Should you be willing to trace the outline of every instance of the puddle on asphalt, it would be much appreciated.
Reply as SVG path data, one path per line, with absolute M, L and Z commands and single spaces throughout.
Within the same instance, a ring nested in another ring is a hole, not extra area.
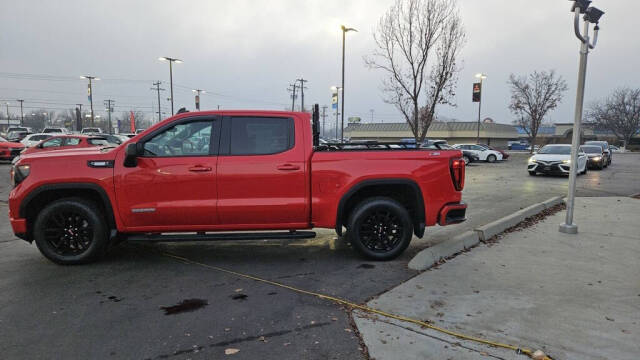
M 236 294 L 230 297 L 234 300 L 245 300 L 249 297 L 245 294 Z
M 161 307 L 161 309 L 165 311 L 165 315 L 172 315 L 187 312 L 191 312 L 199 309 L 203 307 L 208 305 L 208 301 L 201 299 L 186 299 L 176 305 L 167 307 Z
M 364 263 L 360 265 L 356 268 L 370 269 L 375 268 L 375 265 L 366 263 Z

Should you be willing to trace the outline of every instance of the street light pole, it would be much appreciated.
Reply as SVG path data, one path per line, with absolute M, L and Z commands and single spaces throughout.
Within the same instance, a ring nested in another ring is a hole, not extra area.
M 341 142 L 344 143 L 344 133 L 343 135 L 344 127 L 344 99 L 345 65 L 345 44 L 346 32 L 353 31 L 358 31 L 353 28 L 348 28 L 341 24 L 342 36 L 342 80 L 341 84 L 342 94 L 342 98 L 341 133 Z
M 197 112 L 198 111 L 200 111 L 200 94 L 202 93 L 206 93 L 206 91 L 201 89 L 195 89 L 191 90 L 195 93 L 196 93 L 195 102 Z
M 171 103 L 171 109 L 172 117 L 174 114 L 174 96 L 173 92 L 172 71 L 172 65 L 174 62 L 177 63 L 182 63 L 183 61 L 179 59 L 175 58 L 167 57 L 160 57 L 159 60 L 162 61 L 167 61 L 169 62 L 170 74 L 170 83 Z
M 487 74 L 479 73 L 475 75 L 475 77 L 480 79 L 480 96 L 478 110 L 477 132 L 477 134 L 476 144 L 480 144 L 479 136 L 480 138 L 481 111 L 482 97 L 482 95 L 483 89 L 482 91 L 483 85 L 483 80 L 487 78 Z
M 573 219 L 575 196 L 575 192 L 577 173 L 577 162 L 580 143 L 580 135 L 583 110 L 585 84 L 588 54 L 590 49 L 594 49 L 597 43 L 599 27 L 598 24 L 600 17 L 605 13 L 594 7 L 589 7 L 591 1 L 587 0 L 576 0 L 572 10 L 574 13 L 574 30 L 576 37 L 581 41 L 579 67 L 573 130 L 570 166 L 569 187 L 567 201 L 567 208 L 565 222 L 559 226 L 559 232 L 570 234 L 577 234 L 578 230 L 578 226 L 573 223 Z M 595 23 L 593 43 L 590 42 L 589 31 L 590 23 Z M 585 14 L 584 19 L 583 34 L 580 33 L 579 24 L 579 18 L 581 14 Z
M 24 126 L 24 118 L 23 105 L 24 99 L 19 99 L 15 101 L 18 101 L 20 103 L 21 119 L 20 125 L 23 126 Z
M 335 135 L 336 141 L 338 138 L 338 133 L 340 108 L 339 93 L 339 91 L 343 88 L 335 86 L 332 86 L 331 89 L 333 92 L 336 103 L 336 108 L 335 106 L 336 112 L 336 122 Z
M 100 79 L 94 76 L 84 75 L 85 76 L 81 76 L 81 78 L 90 80 L 89 81 L 88 86 L 88 98 L 90 102 L 91 122 L 91 127 L 95 126 L 94 125 L 94 117 L 92 89 L 92 80 L 100 80 Z

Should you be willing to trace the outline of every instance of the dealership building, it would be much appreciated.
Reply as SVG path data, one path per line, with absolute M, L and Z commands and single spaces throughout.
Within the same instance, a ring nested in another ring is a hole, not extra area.
M 345 129 L 344 133 L 346 138 L 353 140 L 376 140 L 382 142 L 396 142 L 414 137 L 407 122 L 401 123 L 350 123 Z M 476 143 L 478 131 L 478 122 L 433 122 L 429 128 L 426 137 L 430 139 L 440 139 L 447 140 L 449 144 Z M 480 125 L 480 143 L 488 144 L 497 147 L 506 148 L 509 141 L 517 140 L 521 137 L 515 127 L 511 125 L 495 123 L 489 119 L 485 119 Z

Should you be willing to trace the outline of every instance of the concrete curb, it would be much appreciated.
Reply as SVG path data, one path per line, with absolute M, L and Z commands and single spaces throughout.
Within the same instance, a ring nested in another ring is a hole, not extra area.
M 557 196 L 549 199 L 541 203 L 535 204 L 495 221 L 470 231 L 468 231 L 421 251 L 409 261 L 408 268 L 415 270 L 425 270 L 437 263 L 442 259 L 449 257 L 459 252 L 472 247 L 479 243 L 501 233 L 507 229 L 514 226 L 528 218 L 538 214 L 547 209 L 564 202 L 563 196 Z

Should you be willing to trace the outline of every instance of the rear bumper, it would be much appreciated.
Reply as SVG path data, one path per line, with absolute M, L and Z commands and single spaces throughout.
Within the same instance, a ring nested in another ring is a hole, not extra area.
M 466 214 L 467 204 L 463 202 L 460 203 L 451 203 L 446 205 L 439 211 L 438 220 L 438 224 L 441 226 L 456 224 L 466 221 Z

